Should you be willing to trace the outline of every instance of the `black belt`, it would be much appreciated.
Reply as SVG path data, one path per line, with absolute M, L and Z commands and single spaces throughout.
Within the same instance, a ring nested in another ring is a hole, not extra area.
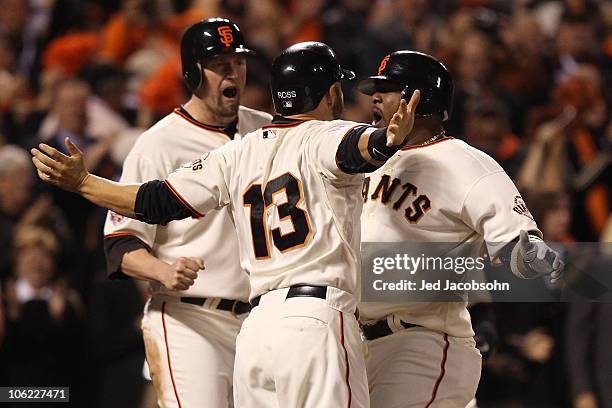
M 296 297 L 313 297 L 322 299 L 326 299 L 327 290 L 327 286 L 319 286 L 299 285 L 291 286 L 287 292 L 286 299 Z M 256 307 L 259 303 L 262 295 L 259 295 L 251 300 L 250 303 L 252 307 Z
M 236 315 L 240 315 L 249 312 L 251 309 L 251 304 L 237 300 L 224 299 L 220 299 L 219 303 L 215 309 L 226 311 L 230 311 Z M 187 303 L 202 306 L 206 303 L 207 298 L 197 297 L 181 297 L 180 299 L 182 303 Z
M 393 333 L 392 329 L 390 328 L 386 319 L 380 320 L 374 324 L 362 325 L 362 330 L 364 337 L 368 340 L 374 340 L 383 337 L 387 336 Z M 402 321 L 400 321 L 401 325 L 406 329 L 414 327 L 421 327 L 421 326 L 414 324 Z

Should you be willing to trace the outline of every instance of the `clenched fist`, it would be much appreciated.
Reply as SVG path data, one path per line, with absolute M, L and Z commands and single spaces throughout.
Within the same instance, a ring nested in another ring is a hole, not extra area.
M 193 257 L 182 257 L 171 264 L 166 264 L 166 267 L 160 271 L 160 277 L 159 279 L 166 288 L 172 290 L 186 290 L 193 285 L 198 275 L 198 271 L 204 269 L 204 263 L 202 259 Z

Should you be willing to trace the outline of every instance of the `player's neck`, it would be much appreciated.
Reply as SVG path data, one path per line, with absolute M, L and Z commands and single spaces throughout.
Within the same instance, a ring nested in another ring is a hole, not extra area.
M 211 112 L 202 100 L 194 96 L 192 96 L 189 101 L 184 104 L 183 107 L 194 119 L 203 124 L 214 126 L 227 126 L 236 120 L 235 116 L 231 117 L 227 116 L 221 116 Z
M 323 99 L 316 108 L 310 111 L 298 114 L 292 115 L 288 115 L 285 117 L 292 119 L 306 121 L 310 120 L 329 121 L 336 119 L 332 110 L 330 104 L 328 104 L 326 99 Z
M 409 140 L 408 145 L 418 145 L 430 142 L 442 136 L 444 132 L 441 130 L 438 132 L 432 132 L 428 130 L 422 129 L 416 129 L 413 133 L 414 136 Z
M 432 121 L 427 118 L 417 118 L 414 127 L 411 137 L 407 145 L 417 145 L 427 143 L 435 140 L 439 138 L 444 136 L 444 130 L 442 124 L 437 120 Z
M 304 114 L 291 115 L 285 116 L 286 118 L 303 121 L 314 120 L 332 120 L 330 119 L 321 117 L 320 115 L 314 115 L 307 113 L 302 113 Z

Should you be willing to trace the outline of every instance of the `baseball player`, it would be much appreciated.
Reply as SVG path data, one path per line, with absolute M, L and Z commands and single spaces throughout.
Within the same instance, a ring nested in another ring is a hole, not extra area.
M 214 209 L 229 207 L 238 235 L 241 264 L 250 274 L 252 311 L 243 323 L 237 342 L 234 378 L 235 406 L 243 408 L 260 407 L 369 407 L 369 400 L 361 339 L 355 313 L 360 291 L 360 227 L 362 173 L 373 171 L 399 150 L 411 130 L 420 93 L 415 90 L 409 102 L 401 102 L 388 127 L 379 129 L 363 124 L 338 120 L 344 104 L 339 81 L 354 77 L 353 73 L 340 67 L 332 50 L 323 43 L 309 42 L 294 45 L 283 51 L 272 63 L 271 88 L 275 109 L 281 116 L 274 117 L 272 124 L 209 153 L 171 174 L 167 179 L 140 184 L 117 184 L 86 173 L 81 153 L 67 140 L 72 156 L 66 156 L 45 145 L 31 151 L 40 177 L 49 183 L 80 194 L 98 205 L 109 208 L 119 214 L 151 223 L 163 223 L 192 216 L 200 217 Z
M 482 243 L 487 243 L 490 255 L 510 264 L 514 274 L 520 277 L 531 277 L 549 274 L 554 281 L 559 278 L 562 268 L 559 256 L 542 241 L 542 235 L 513 183 L 500 166 L 489 156 L 461 141 L 444 135 L 443 122 L 449 118 L 453 92 L 452 80 L 446 68 L 431 56 L 413 51 L 399 51 L 386 56 L 381 62 L 377 75 L 359 82 L 360 91 L 371 96 L 374 124 L 382 128 L 389 122 L 402 97 L 402 93 L 418 88 L 422 93 L 409 143 L 377 170 L 366 177 L 363 190 L 362 237 L 363 242 L 461 242 L 455 253 L 475 258 Z M 481 356 L 475 345 L 467 302 L 416 302 L 403 304 L 383 303 L 363 303 L 360 307 L 360 317 L 369 352 L 367 366 L 371 403 L 373 408 L 418 407 L 465 407 L 475 395 L 480 376 Z M 501 249 L 499 243 L 510 243 Z
M 232 382 L 236 338 L 242 321 L 250 309 L 248 276 L 237 259 L 238 241 L 228 208 L 210 212 L 203 218 L 194 217 L 163 226 L 146 224 L 109 211 L 105 227 L 105 249 L 111 278 L 128 277 L 150 281 L 152 296 L 145 309 L 142 327 L 149 368 L 161 407 L 233 407 Z M 190 100 L 160 121 L 140 137 L 124 162 L 121 182 L 134 183 L 166 178 L 172 171 L 193 158 L 194 154 L 209 152 L 271 121 L 271 115 L 239 106 L 241 92 L 245 86 L 247 49 L 238 26 L 228 19 L 214 18 L 196 23 L 186 30 L 181 41 L 182 69 L 185 83 L 192 93 Z

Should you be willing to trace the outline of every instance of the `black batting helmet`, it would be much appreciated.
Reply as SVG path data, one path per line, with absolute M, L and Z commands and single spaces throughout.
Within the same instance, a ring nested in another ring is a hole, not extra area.
M 353 79 L 355 76 L 354 72 L 341 68 L 332 49 L 326 44 L 319 42 L 302 42 L 294 45 L 284 50 L 273 62 L 271 70 L 271 91 L 274 105 L 276 112 L 282 115 L 292 115 L 307 112 L 316 108 L 331 85 L 336 82 L 343 79 Z
M 201 84 L 202 78 L 200 61 L 206 58 L 227 52 L 234 53 L 242 53 L 249 54 L 254 52 L 245 47 L 244 38 L 238 26 L 230 20 L 225 18 L 210 18 L 191 25 L 184 33 L 181 42 L 181 57 L 183 77 L 188 88 L 192 91 L 198 88 Z
M 416 115 L 422 117 L 440 113 L 444 121 L 450 118 L 454 88 L 453 82 L 450 74 L 446 67 L 432 56 L 423 53 L 412 51 L 398 51 L 384 57 L 381 62 L 376 76 L 370 76 L 359 83 L 358 88 L 363 94 L 371 95 L 377 92 L 403 92 L 402 97 L 409 99 L 416 88 L 421 91 L 420 101 L 416 110 Z

